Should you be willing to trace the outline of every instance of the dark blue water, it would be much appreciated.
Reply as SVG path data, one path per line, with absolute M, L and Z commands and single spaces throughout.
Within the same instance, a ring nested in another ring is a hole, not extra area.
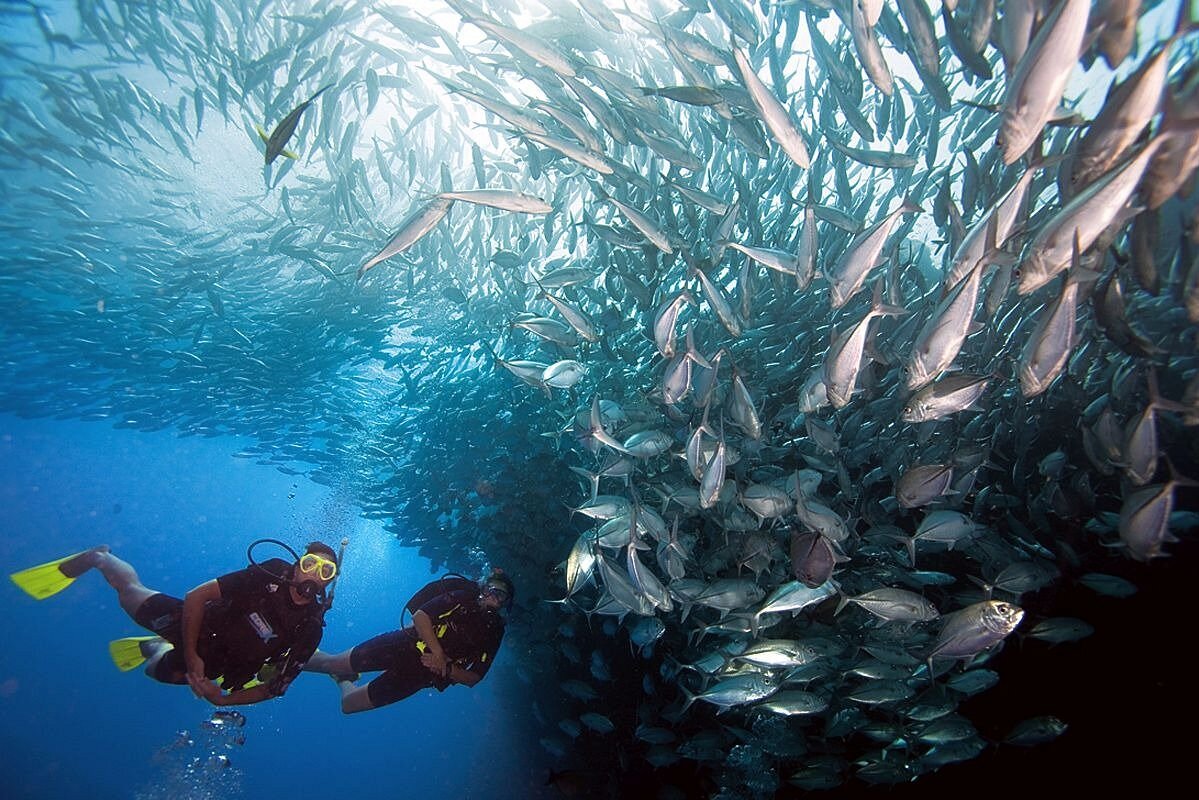
M 325 675 L 302 675 L 283 698 L 239 709 L 247 716 L 243 744 L 224 749 L 231 767 L 187 784 L 176 777 L 187 758 L 204 756 L 201 725 L 215 710 L 184 687 L 160 685 L 136 671 L 121 674 L 109 660 L 109 640 L 144 633 L 121 611 L 109 586 L 93 571 L 55 597 L 37 603 L 5 580 L 6 630 L 0 660 L 0 761 L 5 765 L 2 798 L 129 798 L 167 788 L 171 797 L 268 797 L 309 787 L 351 798 L 547 796 L 535 737 L 525 734 L 532 711 L 527 688 L 516 675 L 517 652 L 503 650 L 486 680 L 473 689 L 426 690 L 393 707 L 348 717 L 340 713 L 337 689 Z M 325 488 L 234 455 L 243 442 L 117 430 L 103 424 L 21 419 L 0 416 L 0 553 L 7 573 L 103 542 L 136 567 L 145 585 L 180 596 L 198 583 L 246 565 L 246 544 L 269 535 L 300 545 L 314 538 L 351 540 L 322 647 L 335 652 L 397 625 L 400 610 L 412 592 L 429 579 L 430 563 L 363 520 Z M 164 752 L 186 730 L 198 745 Z

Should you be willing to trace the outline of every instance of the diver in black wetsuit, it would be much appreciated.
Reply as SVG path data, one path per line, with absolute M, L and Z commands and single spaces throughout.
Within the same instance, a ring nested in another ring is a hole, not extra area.
M 118 666 L 126 670 L 146 660 L 146 674 L 164 683 L 189 684 L 196 694 L 219 706 L 256 703 L 283 694 L 318 646 L 322 637 L 325 591 L 337 574 L 337 554 L 327 544 L 312 542 L 294 562 L 273 558 L 198 585 L 180 599 L 144 587 L 132 566 L 110 553 L 106 545 L 16 574 L 12 579 L 39 600 L 56 593 L 92 568 L 99 570 L 118 594 L 121 607 L 137 623 L 157 636 L 132 638 L 112 643 L 130 645 L 134 653 Z
M 499 610 L 510 607 L 514 597 L 514 584 L 498 567 L 475 590 L 459 589 L 434 596 L 413 613 L 413 626 L 377 636 L 339 654 L 314 653 L 304 670 L 334 675 L 342 692 L 341 708 L 347 714 L 374 709 L 403 700 L 422 688 L 434 687 L 441 691 L 455 683 L 473 686 L 483 678 L 493 662 L 503 636 L 505 624 Z M 360 672 L 382 671 L 381 675 L 362 686 L 354 685 Z

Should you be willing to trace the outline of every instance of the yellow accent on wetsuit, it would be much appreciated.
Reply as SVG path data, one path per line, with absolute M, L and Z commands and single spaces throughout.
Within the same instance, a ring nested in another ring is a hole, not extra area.
M 443 638 L 449 627 L 448 623 L 444 623 L 435 628 L 435 636 L 439 639 Z M 438 619 L 444 619 L 450 616 L 460 609 L 461 605 L 455 605 L 454 607 L 438 616 Z M 418 640 L 416 646 L 419 652 L 424 653 L 427 647 L 423 640 Z
M 448 624 L 442 624 L 435 630 L 435 634 L 438 639 L 443 638 L 449 627 Z M 416 647 L 421 653 L 425 652 L 427 646 L 423 640 L 418 640 Z

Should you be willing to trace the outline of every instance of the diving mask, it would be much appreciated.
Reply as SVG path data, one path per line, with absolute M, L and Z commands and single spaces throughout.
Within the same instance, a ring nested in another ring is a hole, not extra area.
M 314 574 L 322 580 L 326 582 L 330 581 L 336 576 L 338 568 L 336 562 L 311 552 L 303 555 L 299 561 L 299 568 L 302 573 L 310 575 Z

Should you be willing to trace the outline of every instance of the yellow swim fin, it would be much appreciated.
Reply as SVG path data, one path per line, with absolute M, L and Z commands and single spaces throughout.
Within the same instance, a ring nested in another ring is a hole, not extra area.
M 114 640 L 109 643 L 109 652 L 112 659 L 117 668 L 124 672 L 129 671 L 139 666 L 147 660 L 146 655 L 142 647 L 144 643 L 157 640 L 164 641 L 159 636 L 136 636 Z
M 10 578 L 17 586 L 36 599 L 40 600 L 45 599 L 67 588 L 77 578 L 65 576 L 59 568 L 60 565 L 86 551 L 82 551 L 53 561 L 10 574 Z

